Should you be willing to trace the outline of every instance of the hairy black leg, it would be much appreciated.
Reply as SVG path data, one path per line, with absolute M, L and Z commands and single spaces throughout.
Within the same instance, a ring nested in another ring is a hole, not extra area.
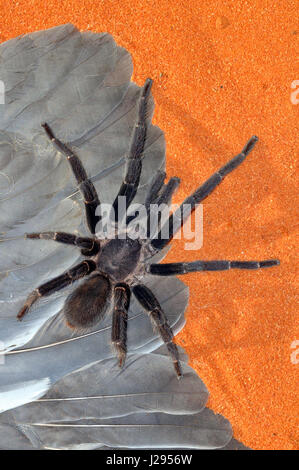
M 273 259 L 274 260 L 254 261 L 230 261 L 224 260 L 202 261 L 202 260 L 191 262 L 156 264 L 147 265 L 147 272 L 156 275 L 164 276 L 184 274 L 193 272 L 208 271 L 220 271 L 232 269 L 255 269 L 272 267 L 279 265 L 279 260 Z
M 242 163 L 253 148 L 258 140 L 257 136 L 252 136 L 243 149 L 241 153 L 236 156 L 214 174 L 190 196 L 182 203 L 177 213 L 171 214 L 167 223 L 169 237 L 162 238 L 163 229 L 158 233 L 158 238 L 151 240 L 151 246 L 156 250 L 162 250 L 171 240 L 180 227 L 182 226 L 186 219 L 186 215 L 184 213 L 184 205 L 190 208 L 187 215 L 189 215 L 195 208 L 197 204 L 198 204 L 211 194 L 212 191 L 220 184 L 224 177 L 238 167 Z M 174 221 L 174 217 L 180 219 L 180 226 L 175 226 Z
M 150 205 L 151 204 L 155 201 L 160 193 L 161 189 L 163 188 L 165 179 L 166 177 L 166 173 L 158 170 L 152 181 L 148 189 L 148 190 L 145 202 L 145 207 L 148 209 Z
M 89 274 L 96 269 L 96 264 L 91 260 L 85 260 L 61 275 L 41 285 L 37 288 L 31 293 L 29 295 L 24 305 L 19 312 L 17 317 L 20 321 L 28 311 L 33 304 L 41 297 L 47 296 L 52 294 L 59 290 L 60 290 L 67 286 L 73 282 Z
M 166 173 L 158 170 L 152 181 L 148 189 L 148 190 L 145 202 L 145 206 L 147 213 L 148 214 L 149 214 L 150 206 L 156 199 L 158 196 L 162 187 L 164 186 L 164 181 L 166 177 Z M 135 214 L 132 214 L 127 217 L 126 223 L 127 225 L 136 217 Z
M 167 347 L 169 355 L 172 359 L 174 366 L 175 371 L 179 379 L 182 375 L 181 364 L 180 365 L 178 349 L 173 341 L 173 333 L 166 316 L 161 307 L 158 301 L 150 289 L 144 285 L 140 284 L 133 287 L 133 292 L 136 298 L 143 307 L 147 312 L 152 322 L 154 328 L 158 331 L 160 335 Z
M 34 239 L 51 240 L 65 244 L 77 246 L 81 249 L 81 253 L 85 256 L 93 256 L 100 251 L 100 242 L 91 238 L 85 237 L 76 236 L 76 235 L 64 232 L 41 232 L 39 233 L 31 233 L 25 234 L 25 239 Z
M 160 204 L 164 203 L 166 204 L 170 204 L 173 195 L 177 189 L 180 183 L 180 179 L 177 177 L 171 177 L 167 184 L 164 183 L 166 177 L 166 173 L 158 170 L 155 176 L 152 181 L 147 194 L 145 204 L 145 206 L 149 212 L 150 204 Z
M 178 188 L 180 184 L 180 179 L 177 177 L 171 177 L 165 186 L 162 188 L 160 193 L 156 200 L 151 203 L 159 205 L 164 204 L 169 205 L 171 202 L 174 194 Z
M 111 338 L 112 344 L 115 350 L 118 357 L 120 368 L 124 365 L 126 357 L 127 349 L 127 328 L 128 308 L 129 310 L 131 292 L 129 286 L 123 283 L 117 283 L 114 288 L 114 305 L 112 325 L 112 331 Z
M 95 215 L 96 209 L 100 202 L 95 188 L 93 184 L 88 177 L 86 172 L 78 156 L 74 154 L 72 150 L 65 144 L 58 139 L 56 137 L 50 127 L 47 123 L 43 123 L 42 126 L 45 130 L 48 137 L 58 149 L 61 152 L 66 156 L 71 166 L 74 175 L 77 181 L 80 190 L 84 198 L 87 223 L 90 231 L 93 235 L 95 232 L 96 225 L 100 219 L 100 217 Z
M 153 80 L 147 79 L 141 91 L 138 107 L 138 114 L 136 123 L 134 127 L 131 144 L 127 158 L 126 173 L 119 191 L 114 201 L 113 206 L 115 217 L 115 221 L 118 222 L 118 197 L 125 196 L 126 200 L 126 209 L 128 208 L 135 196 L 139 185 L 140 178 L 142 167 L 142 162 L 141 158 L 143 153 L 146 139 L 147 129 L 146 119 L 147 115 L 147 107 Z
M 157 176 L 156 178 L 153 185 L 150 189 L 147 196 L 146 200 L 145 205 L 147 216 L 147 238 L 153 237 L 155 233 L 159 230 L 160 226 L 161 218 L 161 212 L 157 212 L 157 207 L 163 208 L 163 205 L 168 206 L 171 202 L 173 194 L 175 193 L 180 183 L 180 179 L 177 177 L 171 177 L 167 184 L 163 185 L 163 182 L 166 176 L 165 173 L 158 172 L 159 180 Z M 127 226 L 135 217 L 135 215 L 131 215 L 127 217 Z M 160 187 L 157 191 L 158 186 L 158 182 Z M 163 174 L 163 180 L 161 179 Z
M 157 207 L 163 209 L 163 205 L 168 206 L 171 204 L 172 198 L 180 184 L 180 179 L 177 177 L 171 177 L 168 182 L 161 190 L 159 195 L 152 201 L 153 207 L 149 206 L 147 209 L 148 218 L 147 231 L 147 238 L 152 238 L 157 231 L 161 229 L 161 220 L 162 212 L 157 211 Z M 156 220 L 156 215 L 159 217 Z

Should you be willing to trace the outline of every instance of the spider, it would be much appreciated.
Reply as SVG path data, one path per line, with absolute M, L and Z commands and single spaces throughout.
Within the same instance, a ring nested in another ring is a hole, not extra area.
M 20 321 L 33 304 L 40 298 L 51 294 L 86 276 L 87 280 L 83 282 L 67 297 L 64 307 L 64 314 L 67 325 L 71 328 L 77 329 L 90 327 L 101 321 L 111 305 L 113 305 L 111 342 L 115 349 L 120 368 L 124 365 L 127 352 L 127 318 L 132 293 L 148 315 L 153 325 L 166 345 L 178 378 L 183 376 L 177 347 L 173 341 L 173 333 L 166 316 L 152 291 L 140 282 L 146 273 L 158 276 L 179 275 L 192 272 L 217 271 L 232 269 L 256 269 L 270 267 L 280 264 L 278 260 L 250 261 L 235 261 L 221 260 L 184 262 L 160 264 L 153 264 L 148 261 L 153 255 L 157 254 L 169 244 L 177 231 L 174 221 L 174 213 L 168 216 L 168 237 L 162 237 L 161 226 L 157 237 L 147 236 L 144 240 L 128 238 L 100 239 L 96 237 L 96 226 L 100 219 L 95 210 L 101 205 L 95 187 L 89 178 L 79 158 L 70 148 L 56 137 L 48 123 L 41 124 L 48 137 L 59 151 L 67 157 L 84 199 L 86 220 L 92 237 L 83 237 L 63 232 L 46 232 L 25 234 L 26 239 L 46 239 L 78 247 L 86 259 L 59 276 L 41 285 L 31 292 L 17 316 Z M 126 161 L 126 172 L 112 208 L 117 209 L 119 196 L 124 196 L 128 209 L 138 190 L 142 165 L 142 158 L 147 132 L 147 109 L 153 80 L 147 79 L 141 91 L 137 108 L 137 118 L 132 134 L 132 138 Z M 222 167 L 188 197 L 180 207 L 181 212 L 184 204 L 189 204 L 191 211 L 213 191 L 225 177 L 242 163 L 258 141 L 257 136 L 252 136 L 241 152 Z M 157 171 L 148 190 L 145 204 L 149 213 L 149 208 L 152 203 L 168 203 L 179 184 L 179 178 L 173 177 L 165 184 L 166 173 Z M 184 225 L 184 216 L 180 224 Z

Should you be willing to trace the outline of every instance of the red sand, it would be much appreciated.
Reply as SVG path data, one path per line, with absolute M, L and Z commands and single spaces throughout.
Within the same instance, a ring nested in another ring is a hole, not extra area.
M 153 91 L 156 103 L 155 122 L 165 131 L 167 144 L 167 176 L 179 175 L 183 180 L 176 201 L 181 200 L 216 169 L 238 152 L 252 134 L 257 134 L 261 140 L 246 162 L 228 178 L 204 203 L 204 245 L 198 252 L 183 250 L 183 242 L 178 242 L 166 260 L 223 259 L 264 259 L 278 257 L 281 261 L 281 267 L 257 272 L 238 271 L 189 275 L 181 278 L 190 286 L 191 294 L 186 327 L 176 340 L 187 349 L 191 362 L 210 390 L 209 406 L 229 419 L 233 426 L 236 438 L 254 449 L 298 449 L 298 366 L 291 362 L 291 343 L 299 337 L 296 301 L 296 210 L 298 206 L 296 178 L 296 157 L 298 153 L 298 105 L 291 103 L 291 83 L 299 78 L 296 63 L 296 44 L 298 52 L 298 5 L 296 1 L 272 2 L 264 0 L 197 1 L 155 0 L 90 1 L 86 0 L 52 1 L 21 0 L 1 2 L 0 42 L 21 34 L 71 22 L 82 30 L 107 31 L 133 55 L 135 70 L 133 78 L 140 86 L 148 75 L 155 80 Z

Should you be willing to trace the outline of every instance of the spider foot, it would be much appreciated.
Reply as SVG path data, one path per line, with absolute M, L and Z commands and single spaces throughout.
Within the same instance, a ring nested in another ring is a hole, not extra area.
M 174 361 L 173 363 L 175 371 L 177 375 L 177 378 L 180 380 L 183 376 L 181 365 L 180 361 Z
M 24 305 L 19 312 L 17 316 L 18 320 L 21 321 L 22 319 L 28 312 L 33 303 L 40 297 L 40 294 L 38 290 L 37 289 L 31 293 L 28 297 Z
M 119 342 L 114 342 L 113 345 L 118 361 L 118 365 L 121 369 L 125 365 L 126 355 L 126 351 L 123 346 L 124 345 Z

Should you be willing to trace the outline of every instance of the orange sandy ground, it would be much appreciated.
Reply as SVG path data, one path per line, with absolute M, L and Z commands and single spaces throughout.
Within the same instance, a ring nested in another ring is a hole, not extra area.
M 299 360 L 291 345 L 299 336 L 296 306 L 296 206 L 296 166 L 299 106 L 291 102 L 291 83 L 299 78 L 295 51 L 298 46 L 298 5 L 296 1 L 242 0 L 221 1 L 137 0 L 108 1 L 74 0 L 64 1 L 21 0 L 17 1 L 1 1 L 0 40 L 4 41 L 21 34 L 72 21 L 80 29 L 112 33 L 118 43 L 130 51 L 134 61 L 134 79 L 140 86 L 148 75 L 155 80 L 153 91 L 156 103 L 154 122 L 166 132 L 168 176 L 179 175 L 183 180 L 175 201 L 182 200 L 216 169 L 238 152 L 252 134 L 257 134 L 261 140 L 246 162 L 228 178 L 204 203 L 204 247 L 197 251 L 184 251 L 184 242 L 177 242 L 166 260 L 223 259 L 264 259 L 278 257 L 281 261 L 281 267 L 256 272 L 238 271 L 189 275 L 181 278 L 190 286 L 191 294 L 187 315 L 187 324 L 176 340 L 187 349 L 191 362 L 210 390 L 209 406 L 229 419 L 233 426 L 235 437 L 254 449 L 298 449 L 298 364 L 293 364 L 291 358 Z

